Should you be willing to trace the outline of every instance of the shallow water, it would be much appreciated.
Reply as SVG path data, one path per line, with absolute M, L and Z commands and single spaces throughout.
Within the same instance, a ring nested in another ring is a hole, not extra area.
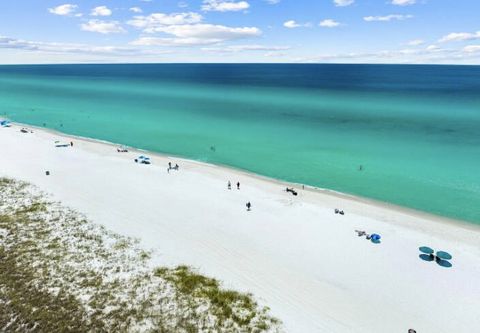
M 0 115 L 16 121 L 50 128 L 73 134 L 121 143 L 135 147 L 233 166 L 276 178 L 364 196 L 480 224 L 480 66 L 320 65 L 243 65 L 171 64 L 167 65 L 82 65 L 0 66 Z

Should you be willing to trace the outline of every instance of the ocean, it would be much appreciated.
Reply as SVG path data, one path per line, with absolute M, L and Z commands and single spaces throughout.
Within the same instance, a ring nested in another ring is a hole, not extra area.
M 104 140 L 158 152 L 239 168 L 270 177 L 367 197 L 440 215 L 480 224 L 480 66 L 273 64 L 121 64 L 117 65 L 37 65 L 0 66 L 0 116 L 16 121 L 57 130 L 70 134 Z

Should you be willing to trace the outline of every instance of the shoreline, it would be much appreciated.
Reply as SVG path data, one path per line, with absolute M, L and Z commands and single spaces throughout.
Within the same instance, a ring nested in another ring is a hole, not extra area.
M 14 125 L 10 128 L 0 128 L 0 141 L 3 149 L 0 155 L 0 176 L 30 182 L 56 202 L 83 214 L 87 219 L 111 232 L 138 240 L 139 246 L 151 252 L 151 265 L 163 267 L 188 266 L 205 275 L 220 280 L 225 288 L 251 294 L 260 305 L 270 307 L 272 316 L 282 321 L 286 332 L 300 333 L 307 332 L 365 333 L 374 331 L 400 333 L 412 328 L 420 332 L 448 333 L 453 331 L 469 333 L 480 329 L 480 321 L 476 309 L 480 308 L 480 232 L 477 226 L 399 209 L 326 190 L 311 189 L 298 190 L 298 197 L 285 192 L 285 186 L 299 186 L 222 166 L 152 153 L 152 165 L 139 165 L 132 160 L 146 151 L 132 149 L 127 153 L 118 153 L 114 144 L 76 137 L 27 125 Z M 453 267 L 447 268 L 419 258 L 419 246 L 426 246 L 451 253 Z M 381 242 L 377 244 L 357 235 L 356 229 L 381 235 Z M 74 141 L 73 147 L 58 148 L 53 144 L 55 140 Z M 227 180 L 241 183 L 241 189 L 227 190 Z M 167 173 L 168 162 L 180 164 L 180 170 Z M 34 133 L 20 133 L 21 126 L 32 129 Z M 335 207 L 345 211 L 345 215 L 334 214 Z M 244 209 L 247 202 L 252 202 L 252 211 Z
M 164 159 L 174 158 L 187 163 L 197 164 L 205 167 L 218 168 L 241 174 L 248 177 L 253 177 L 259 180 L 268 182 L 287 187 L 300 187 L 304 186 L 304 189 L 297 188 L 298 190 L 307 191 L 314 193 L 318 193 L 336 198 L 354 201 L 358 203 L 369 205 L 388 210 L 394 210 L 400 213 L 431 220 L 435 220 L 439 223 L 444 223 L 470 230 L 480 231 L 480 223 L 473 222 L 435 214 L 427 211 L 424 211 L 380 200 L 347 193 L 325 188 L 317 187 L 310 185 L 292 182 L 263 175 L 247 170 L 228 165 L 208 162 L 191 159 L 183 156 L 152 151 L 99 139 L 74 135 L 48 128 L 28 124 L 12 121 L 12 124 L 21 127 L 28 127 L 67 139 L 71 141 L 72 139 L 79 140 L 96 144 L 100 144 L 117 149 L 120 146 L 128 147 L 129 152 L 135 152 L 144 153 Z

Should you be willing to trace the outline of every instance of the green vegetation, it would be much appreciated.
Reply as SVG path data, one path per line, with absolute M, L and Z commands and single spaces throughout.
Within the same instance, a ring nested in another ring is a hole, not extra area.
M 163 267 L 152 270 L 149 266 L 151 253 L 140 248 L 138 241 L 109 232 L 102 227 L 89 222 L 79 214 L 58 204 L 46 201 L 45 196 L 32 186 L 8 179 L 0 179 L 0 331 L 35 332 L 277 332 L 281 330 L 279 322 L 268 314 L 268 308 L 259 306 L 251 295 L 223 289 L 217 280 L 203 276 L 185 265 L 174 268 Z

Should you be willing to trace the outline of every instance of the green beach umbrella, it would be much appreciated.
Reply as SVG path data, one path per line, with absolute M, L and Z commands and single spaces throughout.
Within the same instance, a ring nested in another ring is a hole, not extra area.
M 426 254 L 433 254 L 434 252 L 434 250 L 429 247 L 425 246 L 423 246 L 419 248 L 420 251 Z
M 449 260 L 452 259 L 452 256 L 448 253 L 444 251 L 438 251 L 436 254 L 437 257 L 445 260 Z

